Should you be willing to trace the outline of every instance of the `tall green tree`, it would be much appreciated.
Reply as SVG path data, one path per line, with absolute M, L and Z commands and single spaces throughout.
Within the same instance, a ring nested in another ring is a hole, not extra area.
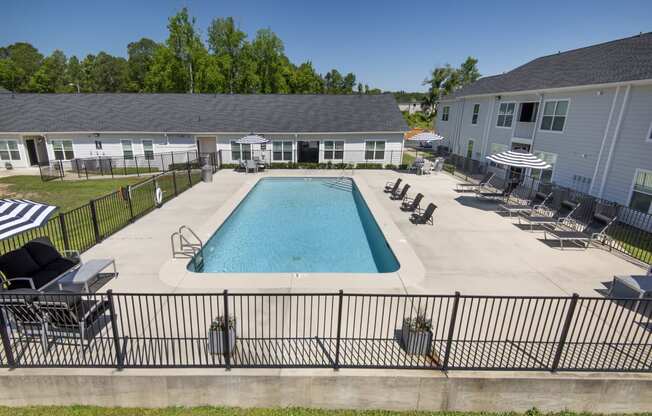
M 176 58 L 172 50 L 165 45 L 160 45 L 156 48 L 150 69 L 146 75 L 144 83 L 145 92 L 187 92 L 187 78 L 185 70 L 181 61 Z
M 303 63 L 293 70 L 290 84 L 292 93 L 305 94 L 319 94 L 323 92 L 324 85 L 324 81 L 320 75 L 314 69 L 311 60 Z
M 154 56 L 157 46 L 156 42 L 147 38 L 142 38 L 136 42 L 129 43 L 127 47 L 129 76 L 130 84 L 130 90 L 140 92 L 145 90 L 145 78 L 154 59 Z
M 78 58 L 73 55 L 68 60 L 66 71 L 66 92 L 78 92 L 78 88 L 79 86 L 79 92 L 85 91 L 82 88 L 82 84 L 84 80 L 83 68 Z
M 196 19 L 189 16 L 187 8 L 184 7 L 180 12 L 170 18 L 168 24 L 169 36 L 166 43 L 182 66 L 186 75 L 187 83 L 187 91 L 192 94 L 195 90 L 194 79 L 200 57 L 204 48 L 196 28 Z
M 64 53 L 59 50 L 55 50 L 51 55 L 44 59 L 42 64 L 30 79 L 28 85 L 29 91 L 45 93 L 64 92 L 67 90 L 67 80 L 66 75 L 67 63 L 67 59 Z
M 291 70 L 288 59 L 284 54 L 284 45 L 280 38 L 273 32 L 269 29 L 261 29 L 257 33 L 252 45 L 252 55 L 256 65 L 256 70 L 259 80 L 259 93 L 289 93 L 289 88 L 287 83 Z
M 234 93 L 238 92 L 252 75 L 254 66 L 249 53 L 247 53 L 247 47 L 246 34 L 236 27 L 233 17 L 213 19 L 208 29 L 208 44 L 209 50 L 219 59 L 215 62 L 220 64 L 227 87 L 226 92 L 230 93 Z
M 85 90 L 96 92 L 118 92 L 127 91 L 129 78 L 128 65 L 126 59 L 119 57 L 115 57 L 104 52 L 100 52 L 97 56 L 89 55 L 82 61 L 82 67 L 84 74 L 84 82 Z
M 29 91 L 29 82 L 32 77 L 41 66 L 43 59 L 43 55 L 34 47 L 30 43 L 19 42 L 0 48 L 0 81 L 5 88 L 18 92 Z
M 479 79 L 481 75 L 477 67 L 478 59 L 477 59 L 470 56 L 462 63 L 457 71 L 459 77 L 458 86 L 462 87 L 472 83 Z

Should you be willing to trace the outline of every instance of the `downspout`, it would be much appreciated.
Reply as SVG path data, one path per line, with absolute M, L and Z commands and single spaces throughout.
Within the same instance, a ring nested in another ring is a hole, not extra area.
M 493 116 L 495 109 L 495 105 L 496 101 L 494 98 L 492 101 L 491 108 L 486 117 L 485 126 L 483 134 L 483 141 L 482 156 L 483 158 L 487 156 L 488 137 L 491 130 L 491 124 L 493 120 Z
M 628 101 L 631 88 L 631 84 L 628 84 L 625 92 L 618 119 L 611 144 L 609 151 L 605 168 L 600 186 L 599 198 L 603 197 L 604 190 L 608 173 L 610 169 L 614 151 L 619 135 L 622 121 Z
M 612 120 L 616 102 L 620 92 L 620 86 L 618 86 L 612 100 L 611 106 L 606 126 L 604 132 L 602 141 L 596 163 L 593 176 L 592 175 L 591 184 L 589 190 L 589 194 L 593 194 L 593 190 L 598 173 L 599 168 L 604 150 L 605 145 L 608 134 L 611 124 L 611 120 Z
M 539 94 L 540 97 L 538 105 L 537 114 L 535 118 L 535 123 L 533 131 L 531 138 L 530 150 L 530 154 L 534 152 L 534 146 L 536 135 L 540 120 L 541 115 L 543 111 L 544 92 Z
M 462 104 L 460 113 L 459 118 L 457 134 L 457 145 L 458 153 L 459 155 L 461 150 L 460 146 L 461 138 L 461 131 L 463 119 L 465 103 L 465 98 L 462 98 Z

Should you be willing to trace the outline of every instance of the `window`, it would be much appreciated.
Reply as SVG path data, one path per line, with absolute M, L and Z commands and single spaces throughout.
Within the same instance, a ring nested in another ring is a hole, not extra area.
M 477 124 L 478 120 L 479 113 L 480 109 L 480 104 L 474 104 L 473 108 L 473 112 L 472 117 L 471 124 Z
M 129 160 L 133 159 L 133 155 L 132 142 L 131 140 L 121 140 L 122 149 L 123 153 L 123 158 Z
M 154 160 L 153 141 L 151 140 L 142 140 L 142 144 L 145 157 L 146 160 Z
M 520 111 L 519 122 L 524 122 L 531 123 L 536 121 L 539 102 L 527 102 L 520 104 Z
M 71 140 L 52 140 L 52 144 L 54 155 L 56 160 L 69 160 L 74 159 L 73 145 Z
M 231 141 L 231 151 L 232 161 L 243 160 L 251 160 L 251 144 L 240 144 L 234 141 Z
M 648 131 L 647 137 L 647 141 L 648 141 L 652 142 L 652 124 L 651 122 L 650 127 Z
M 18 147 L 17 141 L 11 140 L 7 140 L 5 141 L 0 141 L 0 160 L 6 161 L 11 160 L 21 160 L 20 153 Z
M 365 160 L 384 160 L 385 141 L 366 141 L 365 144 Z
M 448 121 L 449 119 L 449 113 L 450 109 L 449 106 L 444 106 L 442 110 L 441 120 L 444 121 Z
M 568 100 L 561 100 L 559 101 L 547 101 L 544 106 L 544 110 L 540 128 L 541 130 L 554 131 L 563 131 L 565 123 L 569 102 Z
M 642 212 L 652 214 L 652 171 L 642 170 L 637 170 L 629 206 L 632 208 Z
M 342 160 L 344 153 L 344 141 L 324 141 L 324 160 Z
M 98 150 L 102 150 L 103 147 L 102 142 L 101 140 L 95 140 L 94 145 L 95 143 L 95 149 Z
M 467 150 L 466 157 L 470 159 L 473 157 L 474 140 L 472 139 L 468 139 L 467 146 Z
M 544 183 L 551 183 L 554 169 L 554 165 L 556 164 L 557 154 L 539 151 L 535 151 L 534 154 L 541 159 L 551 165 L 550 169 L 543 170 L 539 169 L 532 169 L 531 176 L 535 179 L 539 180 Z
M 501 103 L 499 109 L 497 121 L 497 126 L 500 127 L 510 128 L 512 126 L 513 118 L 515 107 L 515 103 Z
M 292 148 L 293 144 L 292 141 L 273 141 L 273 161 L 292 161 Z

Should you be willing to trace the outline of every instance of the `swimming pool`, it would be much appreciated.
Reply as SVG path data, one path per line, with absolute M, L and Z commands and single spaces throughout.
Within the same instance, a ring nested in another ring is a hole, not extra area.
M 355 183 L 351 178 L 263 178 L 257 183 L 226 220 L 205 244 L 201 254 L 202 261 L 190 261 L 188 268 L 192 271 L 210 273 L 389 273 L 399 269 L 399 264 Z

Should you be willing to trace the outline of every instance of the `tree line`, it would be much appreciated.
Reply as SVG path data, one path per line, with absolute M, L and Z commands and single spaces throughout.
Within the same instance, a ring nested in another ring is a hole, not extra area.
M 436 113 L 436 103 L 443 97 L 452 93 L 474 82 L 482 76 L 477 68 L 478 60 L 470 55 L 459 67 L 455 68 L 448 64 L 442 67 L 437 67 L 431 71 L 430 76 L 424 80 L 423 85 L 428 86 L 428 90 L 421 102 L 422 109 L 427 110 L 435 110 L 433 113 Z
M 357 82 L 355 73 L 342 74 L 336 68 L 323 75 L 317 72 L 310 61 L 295 65 L 286 56 L 282 40 L 271 29 L 259 29 L 251 41 L 236 25 L 232 17 L 216 18 L 209 25 L 205 42 L 201 36 L 194 17 L 190 16 L 186 7 L 168 19 L 168 37 L 162 44 L 146 38 L 127 44 L 127 59 L 104 52 L 88 55 L 81 60 L 75 56 L 67 57 L 60 49 L 44 57 L 32 44 L 20 42 L 0 48 L 0 86 L 12 91 L 49 93 L 62 92 L 174 92 L 201 93 L 284 93 L 343 94 L 361 93 L 376 94 L 382 91 Z

